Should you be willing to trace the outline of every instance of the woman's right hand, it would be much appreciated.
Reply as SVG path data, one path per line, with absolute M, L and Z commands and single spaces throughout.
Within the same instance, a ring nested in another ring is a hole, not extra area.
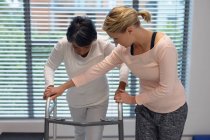
M 67 89 L 71 88 L 75 86 L 74 82 L 71 80 L 70 80 L 65 83 L 57 87 L 49 86 L 47 87 L 44 93 L 44 94 L 43 98 L 46 99 L 49 97 L 54 100 L 55 98 L 61 95 L 62 95 L 63 92 Z
M 59 87 L 47 87 L 44 93 L 44 99 L 47 99 L 49 96 L 52 100 L 57 99 L 55 98 L 59 96 L 62 95 L 65 90 L 65 89 L 62 88 L 62 86 L 57 86 Z
M 43 99 L 46 100 L 47 98 L 45 94 L 48 88 L 50 87 L 54 87 L 54 85 L 49 85 L 45 90 L 43 94 Z

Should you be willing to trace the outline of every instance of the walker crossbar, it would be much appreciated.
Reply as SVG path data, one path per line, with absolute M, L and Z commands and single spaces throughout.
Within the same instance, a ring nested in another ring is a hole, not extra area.
M 44 134 L 44 140 L 49 140 L 49 123 L 52 123 L 53 125 L 58 124 L 67 125 L 80 126 L 84 127 L 89 126 L 108 125 L 118 125 L 118 130 L 119 140 L 124 140 L 124 136 L 123 121 L 123 113 L 122 104 L 120 103 L 118 103 L 118 119 L 114 120 L 104 120 L 93 122 L 82 123 L 80 122 L 69 121 L 62 118 L 57 118 L 56 115 L 56 101 L 53 100 L 53 102 L 51 106 L 51 101 L 52 101 L 49 97 L 46 101 L 45 111 L 45 115 Z M 53 135 L 53 140 L 56 140 L 56 127 L 52 127 L 54 128 Z M 53 117 L 50 116 L 53 111 Z
M 55 118 L 54 120 L 53 118 L 51 119 L 52 118 L 48 119 L 49 123 L 53 123 L 60 124 L 68 125 L 81 126 L 85 126 L 83 127 L 87 126 L 91 126 L 106 125 L 114 125 L 119 123 L 119 122 L 118 120 L 114 121 L 116 120 L 108 121 L 110 120 L 104 120 L 96 122 L 91 122 L 83 123 L 71 121 L 68 121 L 64 119 Z

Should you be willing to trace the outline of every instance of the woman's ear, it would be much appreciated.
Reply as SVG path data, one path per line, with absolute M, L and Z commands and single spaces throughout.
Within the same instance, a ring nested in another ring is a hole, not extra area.
M 130 27 L 126 27 L 128 28 L 126 29 L 129 34 L 132 33 L 134 28 L 132 26 L 128 26 Z

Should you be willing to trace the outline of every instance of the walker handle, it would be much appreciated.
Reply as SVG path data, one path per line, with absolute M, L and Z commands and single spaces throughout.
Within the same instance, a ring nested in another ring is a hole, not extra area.
M 122 103 L 118 103 L 118 120 L 123 120 L 123 104 Z
M 48 97 L 46 101 L 45 112 L 45 118 L 49 118 L 50 114 L 52 113 L 56 106 L 56 102 L 54 99 L 52 105 L 51 104 L 52 99 L 49 97 L 49 99 Z

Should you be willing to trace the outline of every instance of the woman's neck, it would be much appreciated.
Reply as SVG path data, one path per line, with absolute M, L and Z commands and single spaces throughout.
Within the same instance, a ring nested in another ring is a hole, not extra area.
M 150 51 L 150 44 L 152 35 L 152 31 L 148 30 L 145 29 L 140 27 L 137 31 L 136 34 L 135 40 L 136 40 L 134 43 L 134 55 L 136 55 L 144 53 L 148 51 L 149 49 Z

